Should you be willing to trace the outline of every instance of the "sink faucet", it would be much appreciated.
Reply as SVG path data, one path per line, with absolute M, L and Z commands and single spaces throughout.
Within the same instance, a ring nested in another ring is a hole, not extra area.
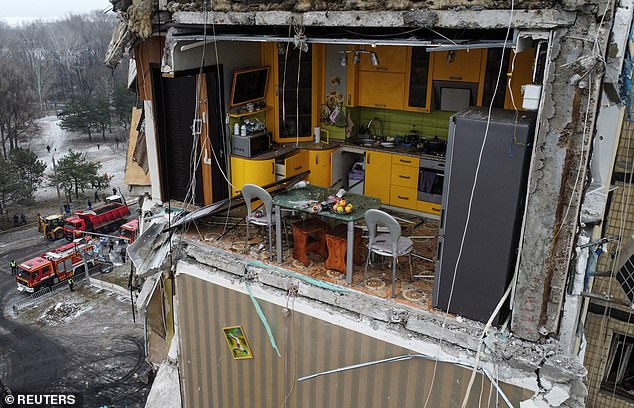
M 367 130 L 369 135 L 376 139 L 377 138 L 382 138 L 383 136 L 384 129 L 382 120 L 376 117 L 370 120 L 367 125 Z M 377 120 L 380 125 L 380 132 L 377 136 L 377 134 L 373 134 L 371 130 L 372 128 L 373 130 L 372 125 Z

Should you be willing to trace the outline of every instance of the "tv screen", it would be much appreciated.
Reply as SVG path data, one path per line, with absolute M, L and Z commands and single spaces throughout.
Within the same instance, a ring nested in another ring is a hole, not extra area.
M 230 105 L 235 106 L 244 104 L 266 98 L 265 96 L 268 78 L 269 67 L 259 67 L 235 71 L 234 72 L 233 84 L 232 88 Z

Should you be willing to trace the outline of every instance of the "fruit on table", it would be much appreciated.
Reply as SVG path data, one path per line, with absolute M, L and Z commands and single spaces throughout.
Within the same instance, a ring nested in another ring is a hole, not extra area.
M 334 203 L 333 207 L 333 211 L 337 212 L 338 213 L 351 213 L 353 209 L 353 205 L 350 203 L 342 199 Z

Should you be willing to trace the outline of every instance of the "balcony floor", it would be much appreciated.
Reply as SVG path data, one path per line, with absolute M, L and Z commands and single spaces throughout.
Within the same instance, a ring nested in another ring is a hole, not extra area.
M 318 279 L 387 299 L 391 298 L 391 266 L 390 259 L 377 256 L 373 265 L 368 266 L 368 279 L 363 283 L 363 274 L 367 250 L 367 230 L 364 233 L 361 247 L 364 265 L 354 265 L 352 284 L 345 282 L 345 274 L 325 268 L 325 260 L 316 254 L 309 253 L 310 262 L 307 268 L 292 257 L 292 250 L 289 251 L 284 234 L 284 255 L 282 264 L 278 264 L 275 260 L 269 261 L 268 246 L 265 238 L 266 230 L 252 225 L 248 256 L 244 252 L 246 228 L 244 221 L 237 226 L 234 225 L 244 216 L 240 211 L 234 211 L 229 218 L 219 217 L 197 223 L 196 227 L 192 226 L 184 234 L 187 238 L 249 258 L 260 261 Z M 425 310 L 432 310 L 432 298 L 433 278 L 418 278 L 410 279 L 409 263 L 407 257 L 400 257 L 397 267 L 394 301 Z M 404 236 L 429 237 L 433 238 L 413 239 L 414 243 L 413 253 L 428 258 L 435 259 L 437 246 L 438 221 L 398 213 L 394 215 L 412 222 L 401 222 Z M 434 275 L 435 263 L 412 256 L 413 275 Z M 363 227 L 363 219 L 357 224 Z M 289 227 L 289 236 L 293 239 Z M 226 232 L 222 235 L 226 225 Z

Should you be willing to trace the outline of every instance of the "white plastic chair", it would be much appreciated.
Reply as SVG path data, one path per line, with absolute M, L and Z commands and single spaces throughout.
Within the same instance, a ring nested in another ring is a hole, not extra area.
M 367 277 L 367 269 L 372 253 L 386 257 L 392 257 L 392 298 L 395 294 L 396 268 L 398 257 L 407 255 L 409 259 L 410 272 L 410 276 L 413 281 L 413 268 L 411 254 L 413 246 L 413 241 L 409 238 L 401 236 L 401 228 L 399 223 L 391 216 L 382 210 L 371 209 L 366 211 L 365 216 L 365 220 L 369 233 L 368 254 L 366 261 L 364 272 L 364 282 Z M 377 234 L 377 227 L 382 226 L 388 228 L 388 233 Z
M 245 252 L 248 252 L 249 232 L 249 227 L 252 222 L 255 225 L 264 226 L 268 227 L 269 255 L 269 259 L 272 260 L 273 249 L 272 240 L 272 226 L 275 221 L 272 211 L 273 207 L 271 195 L 261 187 L 253 184 L 246 184 L 241 189 L 242 195 L 245 201 L 247 209 L 246 226 Z M 264 208 L 264 211 L 262 215 L 257 217 L 253 212 L 252 205 L 252 200 L 257 199 L 261 201 Z

